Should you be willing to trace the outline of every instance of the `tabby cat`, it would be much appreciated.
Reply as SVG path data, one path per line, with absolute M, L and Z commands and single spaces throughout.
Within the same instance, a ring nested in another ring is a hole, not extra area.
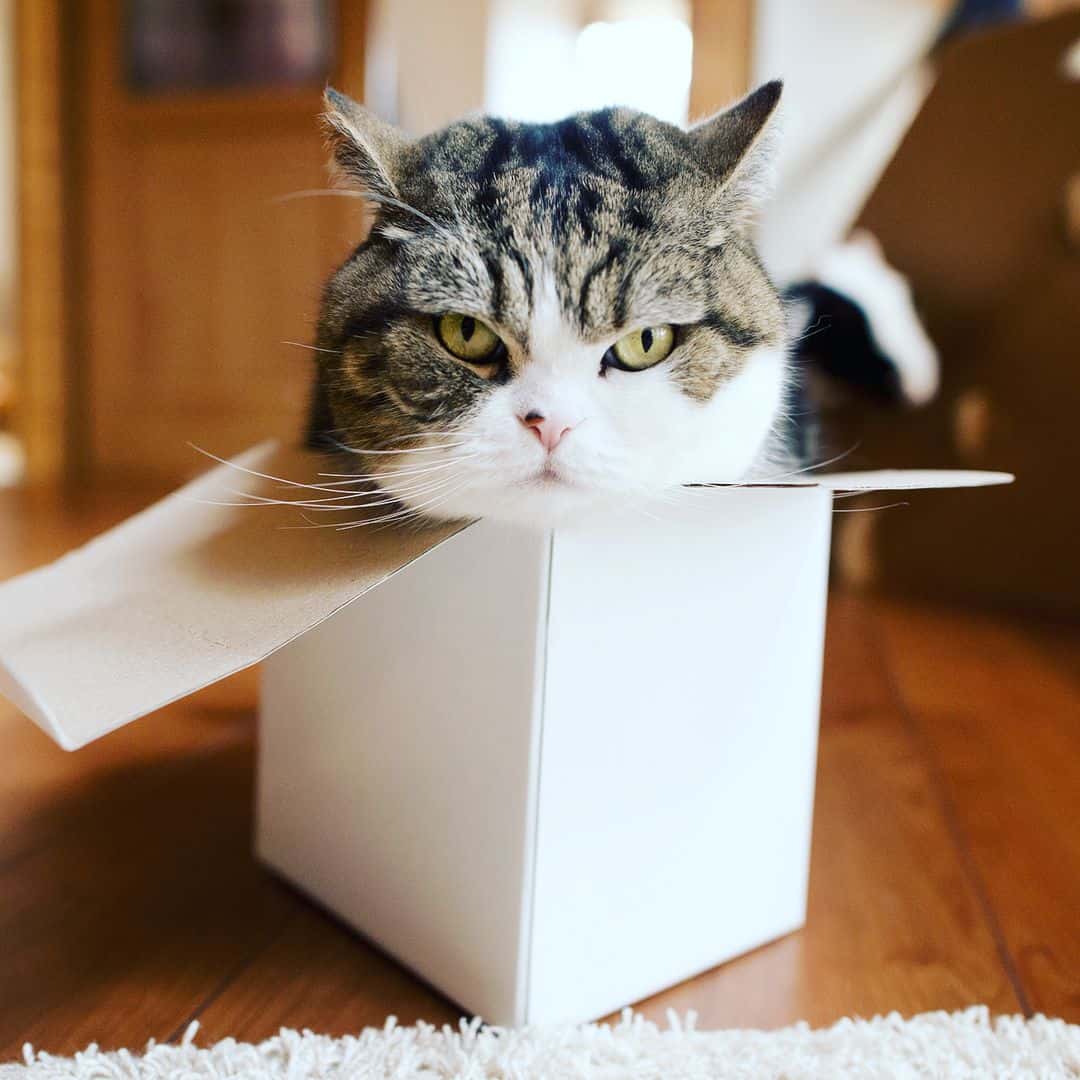
M 771 119 L 781 96 L 781 83 L 769 82 L 689 132 L 626 108 L 581 113 L 551 125 L 467 118 L 415 141 L 332 89 L 326 93 L 326 122 L 337 169 L 377 210 L 370 233 L 332 277 L 324 291 L 317 343 L 318 372 L 311 428 L 311 444 L 345 452 L 388 516 L 452 519 L 484 516 L 547 525 L 610 506 L 665 500 L 690 484 L 780 477 L 799 467 L 806 445 L 793 381 L 785 303 L 755 253 L 750 226 L 769 171 Z

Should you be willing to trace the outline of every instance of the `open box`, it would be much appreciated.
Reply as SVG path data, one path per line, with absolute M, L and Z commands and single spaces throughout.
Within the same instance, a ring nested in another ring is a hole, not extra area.
M 835 474 L 776 485 L 702 488 L 660 519 L 631 513 L 623 520 L 543 532 L 483 521 L 422 531 L 276 528 L 296 524 L 296 511 L 215 506 L 231 490 L 282 495 L 274 476 L 310 481 L 323 465 L 309 454 L 264 446 L 222 467 L 58 562 L 0 586 L 0 690 L 68 750 L 272 654 L 264 673 L 259 762 L 257 845 L 261 858 L 470 1011 L 496 1023 L 534 1023 L 597 1017 L 799 927 L 804 920 L 833 493 L 1007 483 L 1007 474 L 911 472 Z

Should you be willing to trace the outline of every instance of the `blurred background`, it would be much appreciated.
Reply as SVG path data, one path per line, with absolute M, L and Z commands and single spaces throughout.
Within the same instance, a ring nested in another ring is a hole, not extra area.
M 312 330 L 321 282 L 363 233 L 357 201 L 325 195 L 324 149 L 316 117 L 327 80 L 415 134 L 477 109 L 537 121 L 604 104 L 629 104 L 679 123 L 708 114 L 763 79 L 781 75 L 788 86 L 776 197 L 760 223 L 760 242 L 770 269 L 785 282 L 806 273 L 824 249 L 857 227 L 869 229 L 909 281 L 944 364 L 943 390 L 929 408 L 903 413 L 860 401 L 836 403 L 828 446 L 846 465 L 1006 468 L 1020 477 L 1009 490 L 917 496 L 911 509 L 842 515 L 836 547 L 838 570 L 849 581 L 1066 615 L 1080 615 L 1079 513 L 1073 501 L 1080 459 L 1080 10 L 1054 0 L 814 0 L 138 0 L 0 0 L 0 484 L 79 494 L 105 486 L 161 491 L 203 467 L 190 442 L 226 456 L 271 435 L 296 436 L 307 404 Z

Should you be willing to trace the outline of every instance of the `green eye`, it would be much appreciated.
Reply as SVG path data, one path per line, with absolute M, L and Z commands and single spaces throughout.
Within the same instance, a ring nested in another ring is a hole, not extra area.
M 502 340 L 483 322 L 471 316 L 455 313 L 438 316 L 435 321 L 436 335 L 443 346 L 454 356 L 471 363 L 493 363 L 499 359 L 503 348 Z
M 675 343 L 674 327 L 669 324 L 664 324 L 638 330 L 624 336 L 605 355 L 604 361 L 608 365 L 631 371 L 638 371 L 651 367 L 665 359 L 673 350 Z

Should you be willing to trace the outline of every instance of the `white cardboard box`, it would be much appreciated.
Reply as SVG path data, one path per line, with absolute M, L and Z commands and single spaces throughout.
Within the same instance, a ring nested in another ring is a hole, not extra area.
M 792 485 L 700 489 L 678 512 L 546 533 L 485 522 L 417 532 L 274 529 L 258 510 L 213 505 L 238 475 L 224 466 L 58 563 L 0 586 L 0 690 L 69 750 L 274 652 L 265 669 L 260 744 L 257 845 L 263 859 L 471 1012 L 499 1024 L 596 1018 L 796 928 L 804 920 L 833 491 L 983 485 L 1012 479 L 1002 474 L 946 473 L 837 474 Z M 319 465 L 309 457 L 264 446 L 238 459 L 247 493 L 279 492 L 268 477 L 310 478 Z

